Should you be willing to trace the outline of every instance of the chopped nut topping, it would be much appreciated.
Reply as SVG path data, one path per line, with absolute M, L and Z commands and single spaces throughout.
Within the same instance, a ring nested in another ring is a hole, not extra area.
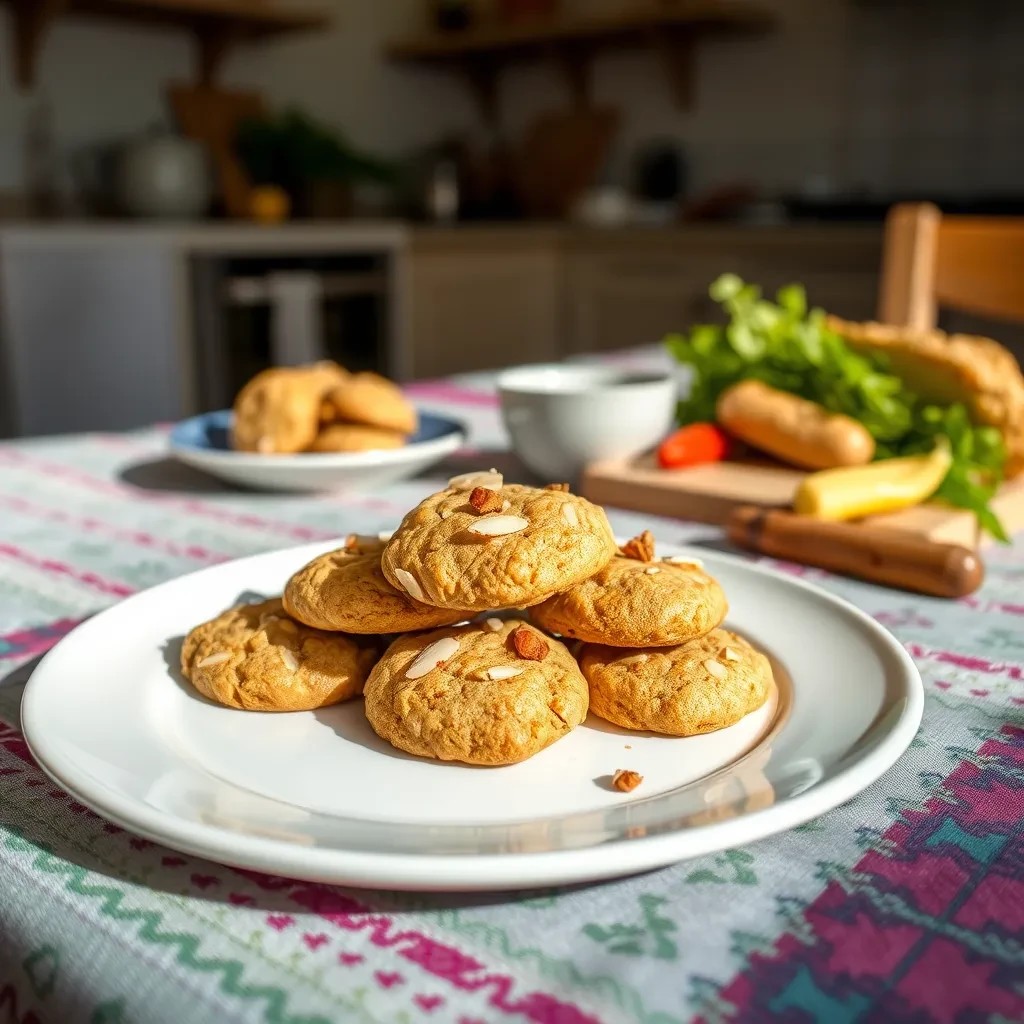
M 280 651 L 282 660 L 289 671 L 294 672 L 298 670 L 300 663 L 294 652 L 287 648 L 283 647 Z
M 653 566 L 644 570 L 645 574 L 650 575 L 658 574 L 661 571 L 659 567 Z
M 579 526 L 579 520 L 576 506 L 572 503 L 567 502 L 561 506 L 561 515 L 564 521 L 569 525 L 573 527 Z
M 728 671 L 725 666 L 716 660 L 708 659 L 703 662 L 704 668 L 714 677 L 720 680 L 726 679 L 728 675 Z
M 629 558 L 647 562 L 653 560 L 655 552 L 655 540 L 650 531 L 646 531 L 628 541 L 621 549 L 623 555 Z
M 741 660 L 740 654 L 730 647 L 727 646 L 722 650 L 721 655 L 726 661 L 737 662 Z
M 469 498 L 469 502 L 476 512 L 480 514 L 502 511 L 504 506 L 504 502 L 499 492 L 485 487 L 478 486 L 473 489 Z
M 496 632 L 501 630 L 503 627 L 503 622 L 500 618 L 494 617 L 490 617 L 485 620 L 486 627 L 492 631 Z
M 519 626 L 511 635 L 514 648 L 519 656 L 527 660 L 542 661 L 547 655 L 550 648 L 548 642 L 539 634 L 525 626 Z
M 621 792 L 630 792 L 636 789 L 643 781 L 643 776 L 634 771 L 619 769 L 613 774 L 612 783 L 613 788 Z
M 558 482 L 556 483 L 550 483 L 545 486 L 544 490 L 562 492 L 568 493 L 570 490 L 570 485 L 566 482 Z

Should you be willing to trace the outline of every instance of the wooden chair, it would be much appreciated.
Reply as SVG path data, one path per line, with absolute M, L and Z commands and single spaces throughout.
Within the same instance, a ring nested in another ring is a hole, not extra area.
M 939 306 L 982 316 L 1024 322 L 1024 218 L 945 216 L 933 204 L 903 204 L 893 207 L 887 216 L 878 317 L 881 321 L 925 330 L 935 328 Z

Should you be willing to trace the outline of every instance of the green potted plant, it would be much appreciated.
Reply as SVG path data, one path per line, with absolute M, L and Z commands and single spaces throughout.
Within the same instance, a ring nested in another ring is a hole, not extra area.
M 275 117 L 247 120 L 240 125 L 236 139 L 236 151 L 253 184 L 259 186 L 277 186 L 289 194 L 294 214 L 301 217 L 333 218 L 347 216 L 352 213 L 352 190 L 358 184 L 394 185 L 397 177 L 395 168 L 388 162 L 358 150 L 339 132 L 332 130 L 297 111 L 292 110 Z

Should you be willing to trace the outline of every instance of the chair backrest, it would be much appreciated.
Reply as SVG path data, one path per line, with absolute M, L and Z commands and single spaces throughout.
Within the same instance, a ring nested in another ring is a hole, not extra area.
M 988 317 L 1024 322 L 1024 218 L 945 216 L 933 204 L 901 204 L 892 208 L 887 218 L 878 316 L 880 321 L 922 329 L 934 328 L 939 306 Z

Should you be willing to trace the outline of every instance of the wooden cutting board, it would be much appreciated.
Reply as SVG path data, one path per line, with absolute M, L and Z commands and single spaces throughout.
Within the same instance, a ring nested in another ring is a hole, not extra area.
M 744 505 L 788 507 L 805 472 L 768 461 L 714 463 L 680 470 L 664 470 L 657 465 L 653 454 L 629 460 L 615 460 L 592 465 L 584 474 L 581 486 L 583 496 L 597 503 L 653 514 L 723 525 L 734 508 Z M 872 526 L 906 531 L 937 542 L 960 544 L 974 549 L 992 540 L 979 532 L 973 513 L 937 504 L 929 504 L 895 513 L 871 517 L 861 521 Z M 992 505 L 1009 533 L 1024 529 L 1024 476 L 1005 485 Z

